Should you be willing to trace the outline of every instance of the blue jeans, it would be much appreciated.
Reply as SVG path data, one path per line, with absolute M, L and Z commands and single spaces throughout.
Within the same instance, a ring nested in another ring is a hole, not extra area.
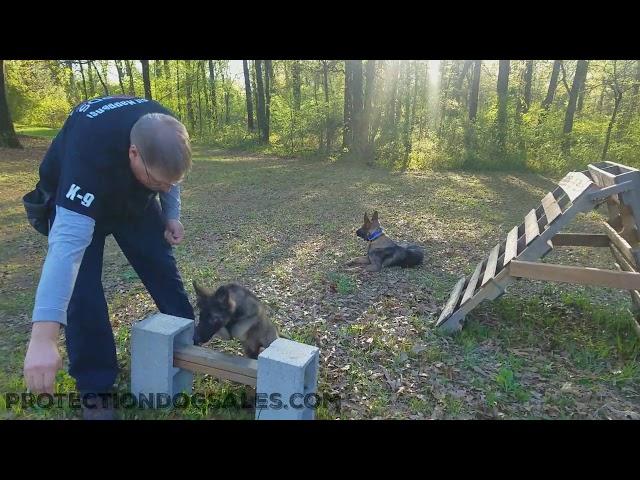
M 77 388 L 80 393 L 106 393 L 112 390 L 118 371 L 115 343 L 101 280 L 105 239 L 111 233 L 150 294 L 160 312 L 194 320 L 194 313 L 178 270 L 171 245 L 164 238 L 164 222 L 158 202 L 154 200 L 150 202 L 142 217 L 134 221 L 123 222 L 107 230 L 96 224 L 92 241 L 85 251 L 67 312 L 66 343 L 69 360 L 69 373 L 76 381 Z

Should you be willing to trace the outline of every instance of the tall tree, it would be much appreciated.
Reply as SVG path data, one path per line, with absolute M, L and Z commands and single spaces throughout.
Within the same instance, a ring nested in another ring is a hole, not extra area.
M 572 86 L 570 91 L 568 104 L 565 116 L 563 131 L 564 138 L 563 141 L 563 152 L 568 153 L 570 146 L 570 140 L 569 135 L 572 131 L 577 102 L 578 95 L 583 85 L 586 78 L 588 63 L 586 60 L 578 60 Z
M 99 71 L 97 67 L 93 61 L 90 61 L 89 69 L 93 65 L 93 67 L 98 77 L 99 82 L 100 82 L 103 87 L 105 96 L 106 95 L 110 95 L 108 87 L 105 80 L 103 80 L 102 76 Z
M 321 60 L 322 66 L 324 101 L 324 106 L 323 113 L 324 117 L 325 139 L 325 153 L 329 153 L 331 148 L 332 134 L 330 126 L 330 117 L 329 119 L 330 111 L 330 103 L 329 96 L 330 98 L 329 85 L 329 62 L 326 60 Z
M 86 79 L 85 77 L 83 64 L 82 60 L 78 60 L 78 62 L 81 74 L 83 88 L 83 92 L 84 96 L 83 99 L 86 101 L 88 98 L 88 92 Z
M 93 98 L 96 94 L 96 90 L 95 85 L 93 73 L 92 62 L 93 61 L 89 60 L 87 62 L 87 69 L 88 89 L 89 97 Z
M 208 60 L 209 76 L 209 83 L 212 108 L 213 119 L 214 127 L 217 123 L 218 116 L 217 107 L 216 82 L 215 69 L 213 60 Z
M 546 96 L 541 105 L 545 110 L 548 110 L 553 101 L 558 83 L 558 79 L 560 71 L 561 61 L 555 60 L 553 64 L 551 76 Z
M 365 142 L 366 144 L 363 117 L 364 102 L 363 95 L 363 69 L 362 60 L 351 60 L 352 75 L 351 88 L 352 114 L 353 142 L 352 147 L 354 152 L 359 156 L 363 153 Z
M 75 78 L 73 70 L 73 62 L 70 60 L 66 60 L 64 63 L 68 70 L 69 78 L 68 76 L 69 82 L 69 100 L 72 105 L 77 103 L 77 97 L 76 90 L 77 90 Z
M 292 83 L 293 95 L 294 103 L 293 101 L 294 110 L 299 111 L 301 104 L 301 64 L 299 60 L 292 60 Z
M 345 60 L 344 65 L 344 99 L 343 128 L 343 148 L 351 148 L 353 137 L 352 114 L 352 64 L 350 60 Z
M 500 60 L 497 84 L 498 105 L 497 120 L 497 143 L 501 153 L 506 153 L 507 118 L 508 106 L 508 89 L 510 69 L 510 60 Z
M 364 135 L 363 142 L 366 146 L 364 155 L 368 161 L 373 153 L 372 149 L 373 145 L 372 119 L 373 99 L 375 91 L 376 75 L 376 60 L 368 60 L 366 65 L 365 78 L 364 108 L 363 117 L 363 129 Z
M 129 80 L 129 95 L 134 96 L 136 95 L 133 74 L 132 60 L 124 60 L 125 65 L 125 69 Z
M 273 85 L 273 73 L 272 60 L 264 60 L 265 72 L 265 81 L 264 85 L 265 99 L 265 119 L 266 123 L 265 130 L 266 140 L 268 144 L 270 135 L 270 127 L 271 105 L 271 96 Z
M 523 105 L 523 112 L 526 113 L 529 109 L 531 105 L 532 97 L 532 83 L 534 67 L 534 60 L 527 60 L 524 75 L 524 82 Z
M 479 93 L 480 80 L 481 66 L 481 60 L 475 60 L 473 67 L 473 73 L 469 97 L 469 119 L 473 122 L 476 120 L 478 107 Z
M 185 92 L 186 107 L 187 111 L 187 117 L 189 121 L 190 127 L 193 129 L 195 125 L 195 116 L 193 104 L 193 78 L 192 71 L 191 60 L 185 60 L 185 76 L 184 80 Z
M 257 97 L 257 105 L 258 125 L 261 133 L 260 138 L 263 143 L 269 143 L 268 129 L 265 110 L 265 96 L 264 79 L 262 65 L 263 60 L 254 60 L 254 65 L 256 77 Z
M 0 60 L 0 147 L 6 147 L 18 149 L 22 147 L 15 132 L 8 105 L 6 94 L 4 70 L 4 60 Z
M 123 79 L 123 74 L 121 62 L 120 60 L 115 60 L 115 64 L 117 72 L 119 84 L 121 88 L 121 91 L 124 96 L 125 93 L 125 89 Z
M 151 100 L 152 96 L 150 78 L 149 64 L 149 60 L 140 60 L 142 68 L 142 72 L 144 88 L 144 94 L 145 98 Z
M 251 82 L 249 72 L 248 61 L 243 59 L 243 69 L 245 85 L 246 104 L 247 112 L 247 127 L 249 132 L 253 132 L 255 128 L 254 126 L 253 113 L 253 107 L 251 87 Z

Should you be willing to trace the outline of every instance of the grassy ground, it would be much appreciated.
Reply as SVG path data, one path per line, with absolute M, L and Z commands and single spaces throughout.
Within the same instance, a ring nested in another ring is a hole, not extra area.
M 470 273 L 480 259 L 553 187 L 553 181 L 534 174 L 397 173 L 317 160 L 287 160 L 216 152 L 197 148 L 194 169 L 184 184 L 182 217 L 188 236 L 175 252 L 192 300 L 192 278 L 212 287 L 233 280 L 250 287 L 270 309 L 272 317 L 286 336 L 318 346 L 321 351 L 319 393 L 341 399 L 318 411 L 318 418 L 387 418 L 410 419 L 449 418 L 639 418 L 640 409 L 639 341 L 631 329 L 628 294 L 616 290 L 526 281 L 517 282 L 499 301 L 482 304 L 469 317 L 463 333 L 450 337 L 439 334 L 432 325 L 458 276 Z M 4 324 L 0 342 L 0 392 L 23 392 L 21 372 L 30 326 L 29 321 L 42 262 L 46 253 L 46 239 L 32 231 L 23 214 L 20 197 L 35 185 L 37 168 L 48 141 L 22 137 L 28 148 L 22 151 L 0 150 L 0 320 Z M 112 238 L 108 239 L 103 278 L 123 373 L 118 378 L 119 389 L 126 391 L 129 380 L 129 340 L 131 323 L 155 311 L 155 306 Z M 378 274 L 349 271 L 342 265 L 366 247 L 354 234 L 365 210 L 377 209 L 388 234 L 395 239 L 421 243 L 427 251 L 425 266 L 412 270 L 390 269 Z M 208 409 L 191 408 L 170 413 L 144 413 L 147 418 L 252 418 L 252 411 L 238 407 L 249 393 L 245 388 L 196 374 L 196 389 L 216 402 Z M 549 254 L 549 262 L 614 268 L 608 249 L 565 248 Z M 7 418 L 79 418 L 75 409 L 20 409 L 0 409 L 0 416 Z M 599 213 L 581 216 L 568 230 L 601 232 Z M 73 379 L 61 371 L 57 385 L 58 392 L 74 391 Z M 214 340 L 212 347 L 239 354 L 237 343 Z M 128 410 L 125 418 L 143 417 L 137 410 Z

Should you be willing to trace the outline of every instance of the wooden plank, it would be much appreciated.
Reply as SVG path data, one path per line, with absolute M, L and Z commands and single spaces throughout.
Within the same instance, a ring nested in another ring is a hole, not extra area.
M 503 266 L 506 266 L 511 260 L 517 256 L 518 232 L 518 225 L 509 232 L 507 238 L 506 242 L 504 255 Z
M 594 165 L 589 165 L 588 168 L 591 175 L 594 181 L 598 187 L 603 188 L 610 186 L 616 185 L 616 175 L 610 171 L 606 171 Z
M 554 246 L 577 246 L 600 247 L 607 247 L 611 244 L 609 237 L 604 234 L 569 233 L 560 233 L 555 235 L 552 239 Z
M 489 280 L 495 276 L 497 265 L 498 255 L 500 247 L 500 244 L 496 244 L 494 248 L 492 249 L 488 258 L 483 278 L 481 285 L 484 286 Z
M 207 374 L 211 375 L 217 378 L 229 380 L 238 383 L 255 387 L 257 383 L 257 376 L 247 376 L 238 373 L 220 369 L 210 366 L 178 359 L 174 359 L 174 367 L 181 368 L 193 372 Z
M 610 245 L 610 249 L 614 258 L 616 262 L 621 268 L 622 270 L 630 272 L 638 272 L 632 265 L 622 254 L 614 245 Z
M 540 233 L 538 222 L 535 209 L 532 209 L 525 218 L 525 231 L 526 245 L 529 245 Z
M 542 200 L 542 203 L 545 215 L 547 224 L 551 224 L 555 219 L 561 215 L 561 208 L 553 195 L 550 191 Z
M 174 360 L 178 359 L 184 361 L 207 366 L 220 370 L 223 370 L 247 376 L 255 376 L 257 371 L 257 361 L 249 358 L 226 354 L 221 352 L 202 347 L 194 346 L 185 346 L 174 349 Z
M 611 250 L 615 258 L 617 267 L 621 270 L 628 271 L 634 271 L 630 264 L 626 260 L 618 250 L 612 244 Z M 629 290 L 630 295 L 633 303 L 634 303 L 636 311 L 640 311 L 640 292 L 637 290 Z M 637 335 L 640 337 L 640 325 L 636 318 L 632 318 L 632 325 Z
M 513 260 L 509 266 L 509 274 L 512 276 L 538 280 L 553 281 L 586 285 L 592 285 L 629 290 L 635 290 L 640 289 L 640 273 L 622 272 L 592 268 L 567 266 L 534 262 L 529 262 Z
M 573 202 L 589 188 L 594 182 L 585 175 L 578 172 L 569 172 L 559 183 L 559 185 L 563 190 L 571 202 Z
M 478 262 L 478 264 L 468 283 L 467 287 L 461 301 L 461 305 L 465 303 L 469 299 L 473 296 L 478 282 L 479 277 L 484 261 Z
M 436 326 L 442 322 L 453 313 L 456 306 L 466 279 L 465 277 L 461 277 L 456 284 L 453 289 L 451 293 L 448 301 L 441 313 L 440 317 L 436 323 Z
M 629 262 L 633 265 L 637 267 L 638 263 L 635 258 L 634 253 L 630 245 L 615 229 L 611 227 L 608 223 L 604 222 L 604 225 L 607 235 L 611 241 L 620 251 Z

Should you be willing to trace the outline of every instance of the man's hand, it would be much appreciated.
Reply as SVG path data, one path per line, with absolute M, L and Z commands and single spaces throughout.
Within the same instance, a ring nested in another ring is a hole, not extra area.
M 24 369 L 23 371 L 27 386 L 30 392 L 35 393 L 46 393 L 53 394 L 55 377 L 58 370 L 62 368 L 62 363 L 57 344 L 59 332 L 59 323 L 55 322 L 37 322 L 33 324 L 31 337 L 24 363 Z
M 184 238 L 184 228 L 182 224 L 179 220 L 168 220 L 166 224 L 166 228 L 164 234 L 165 238 L 170 245 L 176 245 L 182 242 Z

